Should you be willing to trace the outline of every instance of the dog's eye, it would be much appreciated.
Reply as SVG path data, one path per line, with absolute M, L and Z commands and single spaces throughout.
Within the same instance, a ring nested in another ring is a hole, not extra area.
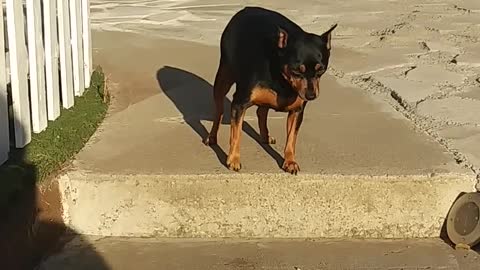
M 316 72 L 315 75 L 317 78 L 321 77 L 325 72 L 325 70 L 320 70 Z
M 322 75 L 325 71 L 326 70 L 325 66 L 319 63 L 317 63 L 315 67 L 316 75 L 319 76 L 317 75 Z

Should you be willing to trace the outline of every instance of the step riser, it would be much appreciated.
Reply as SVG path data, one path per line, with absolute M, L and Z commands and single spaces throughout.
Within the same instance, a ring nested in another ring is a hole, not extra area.
M 303 175 L 295 177 L 284 174 L 251 175 L 235 174 L 203 176 L 118 176 L 71 173 L 60 177 L 60 186 L 63 191 L 64 216 L 68 224 L 79 233 L 104 236 L 171 237 L 188 237 L 281 238 L 341 238 L 345 237 L 374 238 L 403 238 L 438 237 L 446 215 L 453 202 L 459 193 L 473 190 L 476 181 L 469 175 L 457 175 L 382 177 Z

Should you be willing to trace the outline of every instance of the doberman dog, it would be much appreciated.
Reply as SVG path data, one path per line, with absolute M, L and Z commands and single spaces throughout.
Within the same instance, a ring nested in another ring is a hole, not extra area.
M 236 87 L 231 106 L 230 148 L 227 160 L 228 169 L 238 172 L 241 168 L 239 147 L 243 121 L 246 110 L 253 105 L 258 105 L 257 112 L 261 142 L 267 144 L 275 144 L 275 139 L 268 134 L 267 119 L 269 109 L 288 113 L 287 124 L 287 139 L 284 151 L 283 171 L 296 175 L 300 169 L 295 159 L 295 150 L 297 135 L 303 120 L 303 115 L 307 102 L 316 99 L 319 94 L 319 80 L 326 71 L 328 66 L 331 46 L 331 33 L 337 27 L 337 23 L 324 33 L 320 35 L 306 32 L 298 25 L 278 12 L 259 7 L 245 7 L 233 16 L 222 33 L 220 45 L 221 54 L 220 61 L 214 84 L 215 116 L 211 130 L 204 142 L 208 145 L 217 145 L 217 133 L 224 113 L 223 102 L 224 98 L 234 83 Z

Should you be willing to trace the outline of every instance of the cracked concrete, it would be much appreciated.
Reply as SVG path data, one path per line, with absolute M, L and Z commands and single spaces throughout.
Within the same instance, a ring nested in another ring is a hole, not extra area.
M 480 101 L 466 99 L 459 97 L 448 97 L 443 99 L 431 100 L 427 100 L 417 107 L 417 112 L 419 115 L 429 117 L 434 119 L 434 121 L 439 121 L 455 125 L 468 125 L 475 126 L 480 125 L 480 105 Z

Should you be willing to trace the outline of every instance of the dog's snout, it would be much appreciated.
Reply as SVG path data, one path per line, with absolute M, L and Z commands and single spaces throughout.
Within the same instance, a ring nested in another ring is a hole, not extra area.
M 316 98 L 316 96 L 314 92 L 308 91 L 307 91 L 305 95 L 305 98 L 308 100 L 312 100 Z
M 307 87 L 305 93 L 305 99 L 310 100 L 311 100 L 315 99 L 317 95 L 316 94 L 316 81 L 310 80 L 309 82 L 308 80 Z

